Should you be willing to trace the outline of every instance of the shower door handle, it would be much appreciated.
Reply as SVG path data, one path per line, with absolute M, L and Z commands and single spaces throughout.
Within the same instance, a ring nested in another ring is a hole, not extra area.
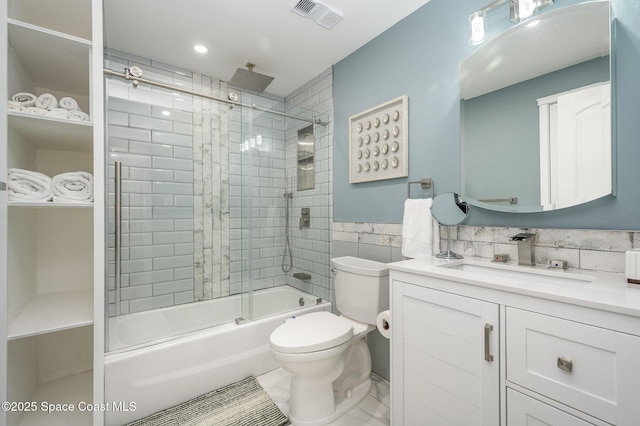
M 120 315 L 121 313 L 120 299 L 121 295 L 121 252 L 122 244 L 121 213 L 122 207 L 121 203 L 122 191 L 122 180 L 121 171 L 122 165 L 121 161 L 115 161 L 115 210 L 115 315 Z

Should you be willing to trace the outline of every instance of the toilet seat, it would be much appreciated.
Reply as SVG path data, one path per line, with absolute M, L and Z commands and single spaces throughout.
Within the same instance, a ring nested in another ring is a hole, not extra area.
M 270 344 L 272 349 L 282 353 L 304 353 L 321 351 L 341 345 L 349 341 L 353 336 L 353 327 L 352 323 L 329 312 L 322 311 L 306 314 L 301 316 L 288 319 L 270 335 Z

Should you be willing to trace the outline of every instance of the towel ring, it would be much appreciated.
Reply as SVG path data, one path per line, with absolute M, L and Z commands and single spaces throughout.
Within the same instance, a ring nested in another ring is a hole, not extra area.
M 430 189 L 431 191 L 431 198 L 434 198 L 434 183 L 432 179 L 430 178 L 423 178 L 418 181 L 412 181 L 407 183 L 407 198 L 411 198 L 411 192 L 410 194 L 412 184 L 420 184 L 422 189 Z

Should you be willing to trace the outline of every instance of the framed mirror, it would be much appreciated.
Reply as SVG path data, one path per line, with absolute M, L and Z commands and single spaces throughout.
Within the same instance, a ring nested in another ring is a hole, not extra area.
M 579 3 L 549 11 L 513 27 L 478 48 L 460 66 L 461 111 L 461 195 L 470 203 L 487 209 L 517 212 L 539 212 L 578 205 L 612 193 L 612 163 L 610 41 L 610 6 L 607 0 Z

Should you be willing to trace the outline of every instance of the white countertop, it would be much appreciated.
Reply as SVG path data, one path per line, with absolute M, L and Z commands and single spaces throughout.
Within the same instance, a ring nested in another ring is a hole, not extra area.
M 574 304 L 636 317 L 640 317 L 640 285 L 635 288 L 629 288 L 624 274 L 618 274 L 576 269 L 558 270 L 540 266 L 531 267 L 518 265 L 510 262 L 505 264 L 496 263 L 484 258 L 466 257 L 462 260 L 447 260 L 431 257 L 427 258 L 406 260 L 387 264 L 390 271 L 395 271 L 459 282 L 485 288 Z M 462 262 L 480 266 L 488 266 L 497 268 L 497 273 L 480 273 L 455 269 L 446 266 L 454 266 Z M 521 278 L 500 276 L 500 270 L 530 272 Z M 554 282 L 553 277 L 559 277 L 562 283 Z

